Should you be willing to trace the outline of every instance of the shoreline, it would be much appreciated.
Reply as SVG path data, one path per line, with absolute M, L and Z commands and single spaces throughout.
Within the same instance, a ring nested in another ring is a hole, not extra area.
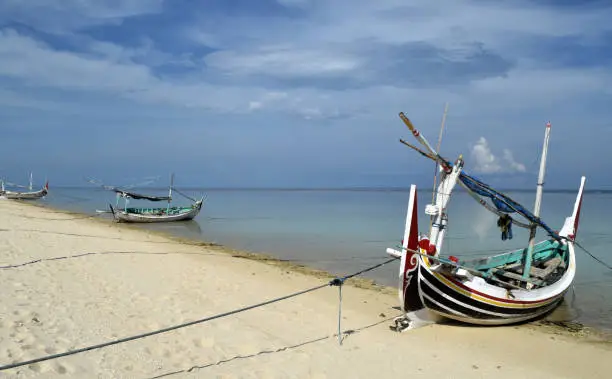
M 21 204 L 46 209 L 50 209 L 54 212 L 76 216 L 102 223 L 161 237 L 180 244 L 206 248 L 227 255 L 232 258 L 239 258 L 266 264 L 319 279 L 331 280 L 337 277 L 330 272 L 290 260 L 277 258 L 274 254 L 266 252 L 259 252 L 237 249 L 217 243 L 175 235 L 170 232 L 148 229 L 138 224 L 122 223 L 116 223 L 109 219 L 99 218 L 98 214 L 90 215 L 80 212 L 66 210 L 46 204 L 24 201 L 17 201 Z M 555 335 L 562 335 L 580 338 L 594 338 L 594 340 L 606 343 L 612 343 L 612 331 L 591 326 L 581 322 L 571 321 L 550 321 L 542 318 L 510 326 L 532 329 Z M 378 284 L 374 280 L 361 277 L 355 277 L 348 280 L 345 285 L 396 297 L 398 292 L 396 287 Z
M 181 378 L 210 377 L 238 378 L 341 377 L 361 378 L 414 376 L 419 377 L 467 377 L 476 376 L 506 378 L 560 378 L 575 377 L 608 378 L 610 367 L 606 359 L 612 351 L 612 343 L 581 330 L 573 334 L 530 326 L 478 327 L 453 323 L 430 325 L 402 333 L 389 331 L 393 317 L 401 314 L 397 309 L 397 296 L 381 291 L 356 287 L 349 279 L 342 292 L 342 346 L 338 342 L 339 290 L 332 288 L 306 268 L 299 272 L 290 264 L 253 253 L 234 254 L 234 250 L 200 243 L 186 244 L 148 230 L 119 224 L 106 220 L 87 221 L 83 214 L 4 201 L 0 205 L 0 265 L 15 265 L 0 271 L 4 285 L 0 311 L 0 366 L 16 363 L 186 324 L 191 326 L 107 347 L 0 372 L 4 378 L 148 378 L 166 376 Z M 261 303 L 265 306 L 193 326 L 194 321 Z M 316 287 L 320 289 L 275 303 L 266 302 Z M 409 352 L 411 360 L 399 359 L 398 352 Z M 555 354 L 533 354 L 534 351 L 549 351 Z

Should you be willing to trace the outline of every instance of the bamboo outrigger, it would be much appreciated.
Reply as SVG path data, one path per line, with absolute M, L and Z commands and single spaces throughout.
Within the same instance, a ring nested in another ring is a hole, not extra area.
M 395 319 L 394 329 L 402 331 L 447 318 L 473 324 L 488 325 L 504 325 L 533 319 L 554 309 L 561 301 L 574 280 L 576 265 L 574 243 L 578 227 L 585 177 L 582 178 L 572 213 L 559 232 L 554 231 L 539 218 L 548 142 L 551 125 L 547 122 L 536 196 L 535 208 L 533 213 L 502 193 L 463 171 L 464 162 L 461 156 L 453 163 L 440 156 L 404 114 L 400 113 L 401 118 L 425 150 L 399 140 L 440 166 L 440 182 L 435 192 L 432 204 L 426 205 L 425 212 L 432 219 L 429 234 L 419 234 L 418 222 L 417 190 L 415 184 L 411 186 L 404 236 L 401 247 L 387 249 L 387 254 L 401 259 L 399 274 L 399 296 L 404 315 Z M 531 229 L 530 238 L 526 248 L 476 259 L 460 260 L 452 256 L 442 256 L 444 236 L 449 219 L 448 205 L 453 189 L 458 182 L 470 195 L 489 210 L 500 216 L 499 224 L 508 230 L 513 224 Z M 549 237 L 535 244 L 535 232 L 538 227 L 546 231 Z M 527 222 L 521 222 L 512 218 L 510 214 L 522 216 Z

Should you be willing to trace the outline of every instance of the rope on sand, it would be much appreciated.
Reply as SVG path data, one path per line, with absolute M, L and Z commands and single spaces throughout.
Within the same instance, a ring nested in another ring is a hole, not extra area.
M 398 258 L 393 258 L 350 275 L 339 278 L 335 278 L 327 283 L 323 284 L 280 297 L 252 305 L 243 307 L 237 309 L 212 316 L 145 333 L 131 336 L 104 343 L 67 351 L 62 353 L 54 354 L 30 360 L 0 366 L 0 371 L 6 370 L 54 359 L 102 348 L 147 337 L 194 325 L 225 317 L 291 298 L 308 293 L 330 286 L 339 286 L 340 290 L 346 280 L 377 268 L 396 260 Z
M 152 252 L 130 251 L 103 251 L 101 252 L 89 252 L 77 254 L 45 258 L 40 258 L 29 261 L 1 266 L 0 269 L 8 269 L 17 268 L 47 261 L 55 261 L 71 259 L 94 255 L 126 255 L 130 254 L 139 255 L 188 255 L 211 256 L 234 258 L 241 258 L 248 259 L 251 257 L 221 252 L 217 253 L 212 252 L 208 253 L 176 252 Z M 377 259 L 381 259 L 381 257 L 352 257 L 331 259 L 317 260 L 287 259 L 275 258 L 255 258 L 256 261 L 274 261 L 292 263 L 296 263 L 296 264 L 304 262 L 315 263 L 325 263 L 347 261 L 364 261 Z

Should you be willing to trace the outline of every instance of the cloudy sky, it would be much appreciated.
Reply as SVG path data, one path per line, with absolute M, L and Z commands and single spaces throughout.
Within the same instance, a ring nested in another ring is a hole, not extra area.
M 412 139 L 397 114 L 404 111 L 432 144 L 436 143 L 445 102 L 450 104 L 441 152 L 451 160 L 463 153 L 467 170 L 503 187 L 534 187 L 545 122 L 553 122 L 546 185 L 556 188 L 575 188 L 582 173 L 588 175 L 589 187 L 612 188 L 612 175 L 608 175 L 612 134 L 612 3 L 604 1 L 529 0 L 198 0 L 2 0 L 0 8 L 0 175 L 24 183 L 30 170 L 40 179 L 47 175 L 55 185 L 82 185 L 84 176 L 94 176 L 115 184 L 134 178 L 177 172 L 177 183 L 215 187 L 407 186 L 411 183 L 430 183 L 433 165 L 400 144 L 398 138 Z

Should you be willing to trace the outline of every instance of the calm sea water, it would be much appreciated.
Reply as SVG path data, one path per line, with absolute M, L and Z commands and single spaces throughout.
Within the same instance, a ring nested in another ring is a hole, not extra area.
M 195 222 L 146 225 L 142 227 L 174 233 L 176 235 L 219 243 L 233 248 L 269 253 L 279 258 L 295 260 L 310 266 L 328 270 L 337 274 L 347 274 L 372 265 L 387 258 L 385 250 L 398 244 L 402 238 L 409 191 L 386 190 L 189 190 L 184 192 L 194 197 L 206 192 L 207 202 Z M 528 239 L 527 231 L 515 227 L 513 240 L 502 241 L 496 225 L 497 218 L 484 209 L 465 193 L 455 192 L 449 210 L 449 225 L 443 253 L 465 257 L 524 247 Z M 577 248 L 577 274 L 573 293 L 566 298 L 574 321 L 612 331 L 612 272 Z M 578 236 L 578 241 L 593 254 L 612 265 L 612 237 L 608 215 L 612 212 L 612 193 L 585 193 Z M 114 193 L 88 188 L 53 188 L 44 202 L 55 207 L 91 214 L 97 209 L 108 209 L 107 203 L 115 203 Z M 571 213 L 575 197 L 573 193 L 545 193 L 542 206 L 542 218 L 554 229 L 559 229 Z M 367 274 L 369 278 L 386 285 L 397 285 L 398 264 L 393 263 Z M 423 211 L 426 204 L 432 200 L 430 190 L 420 192 L 419 201 L 421 231 L 427 230 L 429 222 Z M 533 206 L 535 193 L 521 192 L 508 192 L 510 196 L 529 208 Z M 147 193 L 163 195 L 163 191 L 147 189 Z M 131 200 L 130 205 L 151 204 Z M 184 201 L 179 197 L 175 197 L 176 205 Z

